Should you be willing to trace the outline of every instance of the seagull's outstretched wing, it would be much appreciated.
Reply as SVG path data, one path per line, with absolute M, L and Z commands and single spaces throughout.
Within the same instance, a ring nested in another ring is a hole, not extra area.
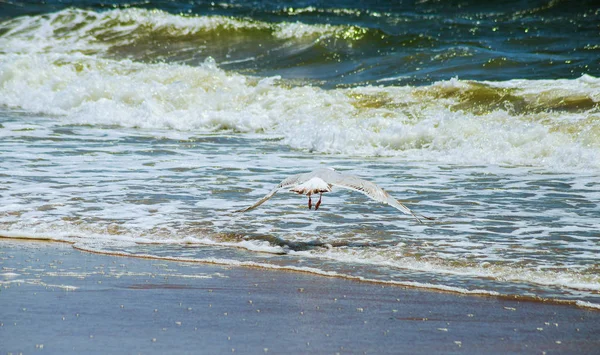
M 261 205 L 276 194 L 280 189 L 297 185 L 307 180 L 308 173 L 302 173 L 304 174 L 299 174 L 291 176 L 285 179 L 266 195 L 254 204 L 248 207 L 238 210 L 233 212 L 245 212 L 253 209 Z
M 238 210 L 233 211 L 235 212 L 245 212 L 253 209 L 259 206 L 265 202 L 273 196 L 280 188 L 281 187 L 277 187 L 272 190 L 266 195 L 254 204 L 248 207 Z
M 419 223 L 422 223 L 421 219 L 412 211 L 407 207 L 391 196 L 385 191 L 377 185 L 373 183 L 353 175 L 341 174 L 334 171 L 328 176 L 327 181 L 334 186 L 335 186 L 360 192 L 377 201 L 391 206 L 406 214 L 412 215 Z M 430 219 L 428 217 L 422 216 L 425 218 Z

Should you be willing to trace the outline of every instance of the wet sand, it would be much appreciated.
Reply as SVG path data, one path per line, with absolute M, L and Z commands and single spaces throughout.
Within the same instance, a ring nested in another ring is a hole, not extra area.
M 509 353 L 598 353 L 600 346 L 600 312 L 571 306 L 471 296 L 381 285 L 293 272 L 119 257 L 80 252 L 69 245 L 37 242 L 20 242 L 0 239 L 0 353 L 193 353 L 214 354 L 231 353 L 256 354 L 353 353 L 389 354 L 444 353 L 502 354 Z

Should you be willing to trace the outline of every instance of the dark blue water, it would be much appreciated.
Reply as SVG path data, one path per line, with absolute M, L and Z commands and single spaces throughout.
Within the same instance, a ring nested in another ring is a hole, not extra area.
M 48 1 L 44 3 L 16 1 L 0 3 L 0 19 L 49 13 L 72 7 L 97 11 L 130 8 L 157 9 L 186 16 L 202 16 L 217 15 L 266 23 L 299 22 L 303 24 L 341 26 L 340 32 L 334 36 L 284 40 L 273 37 L 268 29 L 219 30 L 182 36 L 177 33 L 138 33 L 139 37 L 135 44 L 128 43 L 124 48 L 115 43 L 112 55 L 138 60 L 177 62 L 195 65 L 212 56 L 223 69 L 264 76 L 278 75 L 325 87 L 366 85 L 426 84 L 455 77 L 472 80 L 487 80 L 576 78 L 584 74 L 600 76 L 600 10 L 596 1 L 402 1 L 392 4 L 387 1 L 225 1 L 221 2 L 199 1 Z M 199 51 L 181 51 L 190 46 L 203 49 Z

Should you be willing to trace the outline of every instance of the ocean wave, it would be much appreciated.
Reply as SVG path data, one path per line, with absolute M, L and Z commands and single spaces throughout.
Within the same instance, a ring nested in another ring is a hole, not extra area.
M 135 53 L 136 47 L 153 46 L 152 51 L 154 55 L 166 46 L 165 55 L 172 45 L 181 51 L 183 47 L 196 47 L 196 51 L 200 51 L 209 43 L 225 47 L 241 41 L 246 41 L 254 37 L 263 41 L 271 41 L 295 39 L 304 40 L 315 40 L 330 37 L 346 40 L 360 39 L 368 30 L 352 25 L 309 24 L 298 22 L 264 22 L 247 18 L 238 18 L 216 15 L 207 16 L 175 15 L 164 11 L 130 8 L 100 12 L 78 9 L 67 9 L 57 12 L 43 15 L 19 17 L 0 23 L 0 47 L 4 53 L 60 53 L 111 54 L 120 53 L 123 57 Z
M 101 58 L 94 55 L 54 53 L 22 54 L 2 54 L 0 64 L 0 105 L 52 115 L 60 122 L 66 124 L 114 125 L 147 129 L 172 129 L 186 131 L 228 131 L 242 133 L 258 133 L 281 139 L 283 143 L 293 148 L 318 153 L 358 156 L 399 156 L 416 160 L 432 160 L 455 164 L 494 164 L 538 166 L 555 170 L 600 170 L 600 79 L 585 75 L 577 79 L 543 80 L 513 80 L 501 82 L 454 80 L 437 82 L 427 86 L 375 87 L 371 86 L 326 90 L 308 85 L 295 86 L 277 77 L 259 78 L 223 71 L 210 59 L 198 66 L 163 63 L 152 64 Z
M 213 57 L 223 68 L 265 76 L 280 75 L 285 78 L 308 81 L 329 88 L 374 84 L 429 84 L 456 76 L 480 80 L 508 80 L 514 78 L 575 77 L 579 72 L 598 76 L 593 55 L 594 41 L 591 37 L 575 48 L 564 38 L 559 39 L 551 32 L 541 32 L 522 38 L 507 34 L 523 31 L 523 26 L 542 27 L 548 19 L 533 17 L 524 24 L 506 19 L 501 32 L 495 19 L 470 17 L 450 18 L 436 14 L 405 11 L 390 13 L 364 9 L 300 8 L 288 9 L 276 5 L 276 9 L 260 9 L 248 12 L 233 9 L 195 14 L 190 12 L 172 13 L 158 9 L 120 8 L 98 11 L 69 8 L 52 13 L 12 18 L 0 23 L 0 54 L 50 53 L 95 55 L 118 60 L 126 59 L 150 63 L 164 62 L 199 65 L 208 57 Z M 583 15 L 579 31 L 586 27 L 589 33 L 593 32 L 593 21 Z M 571 28 L 573 23 L 557 17 L 555 27 Z M 561 54 L 576 51 L 570 56 Z

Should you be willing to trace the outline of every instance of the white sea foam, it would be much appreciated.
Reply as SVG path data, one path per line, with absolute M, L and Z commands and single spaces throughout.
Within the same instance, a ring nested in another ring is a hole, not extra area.
M 64 123 L 111 125 L 156 129 L 197 130 L 228 130 L 247 133 L 263 133 L 283 139 L 283 143 L 297 149 L 323 153 L 362 156 L 399 156 L 415 160 L 433 160 L 454 164 L 486 164 L 531 165 L 562 171 L 576 169 L 596 171 L 600 170 L 600 79 L 585 75 L 577 79 L 545 80 L 512 80 L 504 82 L 476 82 L 453 79 L 422 87 L 360 87 L 352 89 L 324 90 L 309 86 L 289 87 L 277 77 L 260 79 L 222 71 L 211 58 L 198 67 L 175 64 L 148 64 L 103 58 L 103 52 L 113 45 L 127 45 L 141 28 L 149 27 L 154 31 L 175 31 L 181 35 L 209 29 L 269 29 L 275 37 L 294 38 L 328 35 L 359 36 L 361 29 L 297 23 L 273 24 L 215 16 L 181 16 L 158 11 L 131 9 L 100 12 L 68 9 L 56 13 L 13 19 L 0 24 L 6 31 L 0 38 L 0 105 L 53 115 Z M 580 103 L 589 109 L 568 110 L 570 103 Z
M 20 276 L 20 274 L 12 272 L 2 272 L 4 273 L 0 273 L 0 277 L 1 277 L 5 279 L 13 279 Z
M 47 288 L 56 288 L 61 289 L 67 291 L 74 291 L 78 289 L 78 287 L 69 285 L 61 284 L 50 284 L 42 281 L 38 279 L 30 279 L 24 278 L 26 279 L 8 280 L 0 280 L 0 287 L 6 287 L 12 284 L 18 284 L 16 285 L 25 284 L 40 286 Z
M 449 255 L 449 260 L 429 258 L 418 258 L 402 255 L 400 249 L 394 248 L 388 248 L 385 252 L 378 250 L 360 250 L 330 249 L 322 252 L 318 251 L 302 252 L 291 252 L 294 254 L 312 258 L 323 258 L 351 264 L 383 265 L 397 269 L 465 276 L 480 278 L 486 278 L 508 282 L 525 282 L 548 286 L 556 286 L 574 289 L 599 291 L 600 287 L 600 275 L 585 275 L 578 271 L 571 272 L 524 268 L 514 265 L 492 265 L 488 263 L 459 263 L 454 260 L 455 254 Z M 448 248 L 445 252 L 451 252 Z
M 400 156 L 415 160 L 437 160 L 444 163 L 530 165 L 557 170 L 579 169 L 596 171 L 600 169 L 600 126 L 596 111 L 558 112 L 542 110 L 516 114 L 498 108 L 484 113 L 455 109 L 462 98 L 461 90 L 473 90 L 482 85 L 489 87 L 515 86 L 521 88 L 514 95 L 538 105 L 542 99 L 531 95 L 532 86 L 547 94 L 547 102 L 583 98 L 596 103 L 600 94 L 600 80 L 587 76 L 572 80 L 508 83 L 476 83 L 453 80 L 434 84 L 428 87 L 366 87 L 350 89 L 324 90 L 309 86 L 286 88 L 277 77 L 260 79 L 224 72 L 211 60 L 198 67 L 173 64 L 144 64 L 125 60 L 116 61 L 80 54 L 38 54 L 32 55 L 6 54 L 0 63 L 0 104 L 31 111 L 54 115 L 64 123 L 114 125 L 154 129 L 199 130 L 230 130 L 235 132 L 262 133 L 283 138 L 283 143 L 297 149 L 324 153 L 365 156 Z M 457 92 L 444 98 L 444 91 Z
M 600 310 L 600 304 L 583 301 L 576 301 L 576 304 L 580 307 L 590 308 L 598 310 Z

